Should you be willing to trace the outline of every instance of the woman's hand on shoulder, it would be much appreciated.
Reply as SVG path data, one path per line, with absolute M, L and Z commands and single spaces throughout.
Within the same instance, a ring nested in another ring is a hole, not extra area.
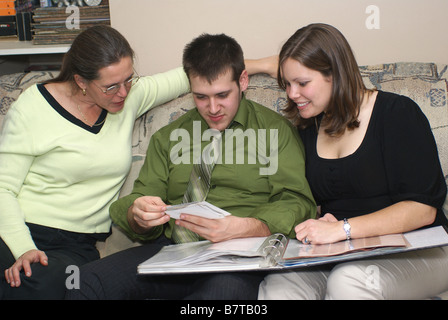
M 273 55 L 275 56 L 270 56 L 258 59 L 249 59 L 245 60 L 246 68 L 249 75 L 260 74 L 258 73 L 263 73 L 267 74 L 273 78 L 277 78 L 277 75 L 279 59 L 278 55 Z

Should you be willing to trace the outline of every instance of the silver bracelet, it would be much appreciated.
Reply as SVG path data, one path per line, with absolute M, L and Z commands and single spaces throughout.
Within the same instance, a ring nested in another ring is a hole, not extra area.
M 344 219 L 344 223 L 343 228 L 346 234 L 346 239 L 349 240 L 351 239 L 351 227 L 347 219 L 345 217 Z

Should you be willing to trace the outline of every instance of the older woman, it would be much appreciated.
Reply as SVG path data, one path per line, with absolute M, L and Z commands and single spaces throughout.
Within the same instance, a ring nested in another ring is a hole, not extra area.
M 109 205 L 116 199 L 131 165 L 131 140 L 134 121 L 147 110 L 189 91 L 189 82 L 181 68 L 153 76 L 139 78 L 133 67 L 134 53 L 126 39 L 114 29 L 106 26 L 98 26 L 86 30 L 77 37 L 65 57 L 59 77 L 47 83 L 35 85 L 25 91 L 8 111 L 0 141 L 0 267 L 6 272 L 1 280 L 0 295 L 4 299 L 57 299 L 65 297 L 66 266 L 71 265 L 81 265 L 99 257 L 95 244 L 98 239 L 104 239 L 110 231 Z
M 322 218 L 315 220 L 308 220 L 296 226 L 296 238 L 306 243 L 331 243 L 347 239 L 405 232 L 431 225 L 447 225 L 447 220 L 441 208 L 447 193 L 446 186 L 439 160 L 436 145 L 428 121 L 418 106 L 409 98 L 390 93 L 366 89 L 350 46 L 344 37 L 336 28 L 323 24 L 313 24 L 300 29 L 284 44 L 279 57 L 279 83 L 287 92 L 289 104 L 286 110 L 298 127 L 306 149 L 306 175 L 317 203 L 321 206 Z M 399 299 L 422 298 L 437 294 L 448 289 L 448 248 L 436 248 L 370 260 L 357 261 L 269 275 L 260 286 L 260 299 Z M 378 270 L 376 285 L 369 285 L 372 275 L 368 270 Z

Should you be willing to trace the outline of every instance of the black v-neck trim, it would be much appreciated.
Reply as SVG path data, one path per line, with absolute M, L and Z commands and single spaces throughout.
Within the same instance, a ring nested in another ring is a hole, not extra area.
M 61 106 L 45 87 L 44 84 L 38 84 L 37 87 L 40 92 L 50 105 L 56 111 L 63 117 L 67 120 L 76 125 L 94 134 L 99 133 L 104 125 L 105 119 L 108 113 L 107 110 L 103 109 L 98 119 L 93 127 L 91 127 L 79 119 L 74 116 Z

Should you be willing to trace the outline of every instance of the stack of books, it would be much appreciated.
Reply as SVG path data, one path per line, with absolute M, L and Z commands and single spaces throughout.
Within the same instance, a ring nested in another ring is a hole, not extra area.
M 72 7 L 48 7 L 36 8 L 34 11 L 32 27 L 33 39 L 33 43 L 37 45 L 60 44 L 71 44 L 75 37 L 84 30 L 92 26 L 100 24 L 106 25 L 110 25 L 110 14 L 108 5 L 100 5 L 98 6 L 87 6 L 71 8 Z

